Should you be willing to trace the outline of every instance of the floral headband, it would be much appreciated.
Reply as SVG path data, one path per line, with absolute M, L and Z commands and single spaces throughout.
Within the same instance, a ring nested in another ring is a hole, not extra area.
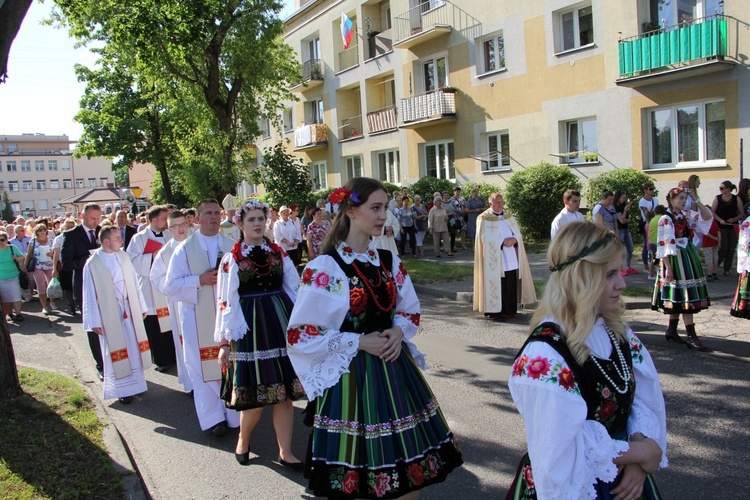
M 238 207 L 232 220 L 236 225 L 242 225 L 242 214 L 250 210 L 256 209 L 267 210 L 269 206 L 265 203 L 257 200 L 253 200 L 243 204 Z
M 682 192 L 687 192 L 687 188 L 681 187 L 675 187 L 668 192 L 667 198 L 670 199 L 678 195 Z
M 617 236 L 613 232 L 609 232 L 608 235 L 583 248 L 579 254 L 570 257 L 561 263 L 555 266 L 550 266 L 550 271 L 553 272 L 559 271 L 590 254 L 597 250 L 611 241 Z
M 331 203 L 348 204 L 361 203 L 359 195 L 356 191 L 350 191 L 342 187 L 335 189 L 329 196 Z

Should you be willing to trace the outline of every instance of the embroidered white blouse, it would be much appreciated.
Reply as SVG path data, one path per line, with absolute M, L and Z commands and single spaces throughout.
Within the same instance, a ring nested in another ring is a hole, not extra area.
M 309 398 L 312 399 L 323 394 L 324 390 L 335 385 L 343 374 L 349 372 L 349 365 L 357 354 L 360 334 L 340 330 L 350 306 L 349 279 L 333 258 L 327 255 L 322 255 L 309 262 L 304 271 L 287 332 L 288 355 Z M 404 339 L 415 361 L 422 369 L 426 369 L 424 356 L 409 339 L 415 336 L 419 327 L 420 306 L 410 278 L 397 256 L 393 255 L 392 272 L 397 292 L 397 298 L 393 326 L 400 326 L 404 334 Z M 380 266 L 379 255 L 372 242 L 365 253 L 356 253 L 343 241 L 336 250 L 347 265 L 355 260 Z
M 678 255 L 678 247 L 686 248 L 689 238 L 685 237 L 681 238 L 675 238 L 675 227 L 673 222 L 669 215 L 664 215 L 659 219 L 657 237 L 657 249 L 656 258 L 661 259 L 667 256 Z M 709 232 L 712 221 L 712 218 L 704 222 L 699 211 L 683 211 L 675 217 L 686 219 L 688 225 L 695 232 L 699 232 L 705 234 Z
M 572 387 L 557 376 L 569 367 L 560 354 L 545 342 L 530 342 L 514 364 L 509 383 L 511 395 L 525 423 L 528 451 L 533 470 L 535 487 L 539 499 L 573 499 L 596 498 L 595 485 L 597 478 L 609 483 L 617 477 L 617 467 L 612 460 L 629 449 L 629 443 L 612 439 L 602 423 L 587 419 L 587 406 L 576 384 Z M 633 371 L 636 381 L 636 392 L 627 427 L 629 436 L 639 432 L 658 443 L 663 452 L 660 467 L 667 467 L 666 446 L 666 417 L 664 401 L 659 378 L 649 353 L 631 330 L 626 329 L 633 362 Z M 598 319 L 585 344 L 600 358 L 610 357 L 613 348 L 602 319 Z M 550 317 L 542 322 L 556 322 Z
M 746 271 L 750 271 L 750 217 L 748 217 L 740 224 L 740 231 L 737 252 L 738 263 L 737 264 L 737 272 L 741 274 Z
M 249 329 L 240 305 L 239 288 L 239 267 L 234 258 L 233 252 L 228 252 L 223 257 L 219 266 L 217 286 L 217 311 L 214 335 L 214 341 L 221 342 L 223 338 L 230 341 L 242 339 Z M 299 277 L 295 265 L 284 250 L 283 255 L 283 290 L 294 303 L 296 299 L 299 284 Z M 252 250 L 252 246 L 240 242 L 244 257 Z M 267 251 L 271 250 L 265 243 L 260 246 Z

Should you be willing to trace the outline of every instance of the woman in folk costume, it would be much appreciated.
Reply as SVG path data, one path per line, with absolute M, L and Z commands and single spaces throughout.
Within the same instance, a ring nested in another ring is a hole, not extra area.
M 702 351 L 706 349 L 696 333 L 693 318 L 693 314 L 709 307 L 710 303 L 705 276 L 700 258 L 692 241 L 694 227 L 704 234 L 709 232 L 712 218 L 711 214 L 697 197 L 693 199 L 693 206 L 697 211 L 684 211 L 688 193 L 687 189 L 677 187 L 667 193 L 668 212 L 659 219 L 656 259 L 661 259 L 660 270 L 655 282 L 652 303 L 652 310 L 660 310 L 669 315 L 669 325 L 665 336 L 667 341 L 674 341 L 681 344 L 687 344 L 688 348 Z M 687 341 L 683 340 L 677 332 L 677 327 L 681 313 L 687 333 Z
M 737 290 L 729 313 L 733 316 L 746 319 L 750 319 L 750 218 L 750 202 L 744 206 L 744 213 L 747 218 L 740 224 L 740 230 L 739 241 L 737 251 L 737 269 L 739 276 Z
M 249 463 L 250 436 L 262 413 L 264 407 L 274 405 L 273 419 L 279 447 L 279 464 L 301 472 L 303 465 L 292 453 L 293 401 L 305 397 L 304 392 L 287 355 L 285 335 L 289 317 L 296 296 L 299 278 L 292 260 L 281 247 L 265 239 L 267 205 L 254 201 L 240 205 L 232 219 L 238 227 L 241 238 L 221 260 L 217 286 L 218 298 L 215 339 L 220 344 L 219 363 L 223 368 L 221 396 L 228 408 L 240 411 L 240 432 L 235 452 L 236 460 L 243 465 Z
M 665 406 L 658 376 L 649 353 L 623 320 L 623 307 L 620 294 L 626 285 L 621 274 L 625 249 L 616 236 L 605 227 L 591 222 L 574 222 L 562 228 L 551 244 L 547 257 L 552 272 L 537 310 L 531 321 L 530 335 L 514 361 L 509 382 L 511 396 L 525 423 L 528 452 L 522 459 L 507 499 L 659 499 L 659 493 L 650 474 L 667 464 Z
M 330 200 L 340 203 L 340 209 L 318 257 L 306 265 L 287 333 L 290 358 L 309 398 L 314 400 L 314 420 L 307 471 L 310 489 L 318 496 L 333 498 L 416 498 L 420 488 L 442 481 L 456 467 L 462 464 L 461 454 L 436 400 L 418 367 L 424 367 L 424 357 L 409 340 L 416 334 L 419 324 L 420 306 L 411 281 L 398 256 L 388 251 L 376 249 L 370 238 L 380 234 L 386 221 L 388 196 L 384 186 L 373 178 L 354 178 L 344 187 L 334 191 Z

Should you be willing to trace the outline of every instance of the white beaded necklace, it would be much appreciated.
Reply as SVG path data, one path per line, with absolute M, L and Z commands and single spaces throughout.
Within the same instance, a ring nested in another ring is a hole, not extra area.
M 602 374 L 610 383 L 616 392 L 620 394 L 625 394 L 629 389 L 631 376 L 631 372 L 614 334 L 610 328 L 605 323 L 604 327 L 619 358 L 622 371 L 618 367 L 616 362 L 613 362 L 613 366 L 617 374 L 624 383 L 624 388 L 620 389 L 618 386 L 601 366 L 597 360 L 597 356 L 592 353 L 591 357 L 594 363 Z

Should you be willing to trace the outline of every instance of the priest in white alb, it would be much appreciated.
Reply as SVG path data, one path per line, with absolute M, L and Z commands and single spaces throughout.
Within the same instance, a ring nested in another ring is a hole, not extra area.
M 176 248 L 169 265 L 166 277 L 166 290 L 169 298 L 178 304 L 178 311 L 182 334 L 186 369 L 193 385 L 195 406 L 202 431 L 209 429 L 216 438 L 226 434 L 227 427 L 239 427 L 239 413 L 226 407 L 220 396 L 221 382 L 221 373 L 218 361 L 219 344 L 214 339 L 214 333 L 217 304 L 216 286 L 218 265 L 223 255 L 231 251 L 234 241 L 220 233 L 221 207 L 215 199 L 201 200 L 197 208 L 199 229 Z
M 514 218 L 504 210 L 504 199 L 498 192 L 489 197 L 490 208 L 478 216 L 476 223 L 474 279 L 473 309 L 484 313 L 486 318 L 498 321 L 504 321 L 517 315 L 517 304 L 531 305 L 536 302 L 536 295 L 520 228 Z
M 189 236 L 189 228 L 185 215 L 182 211 L 176 210 L 168 214 L 168 228 L 173 237 L 159 250 L 154 259 L 150 272 L 150 280 L 154 289 L 165 296 L 167 295 L 166 286 L 166 276 L 169 264 L 176 247 Z M 178 381 L 183 387 L 186 392 L 193 392 L 193 387 L 185 366 L 182 336 L 177 305 L 173 300 L 169 299 L 167 303 L 175 352 L 177 367 Z
M 101 245 L 87 261 L 83 269 L 83 328 L 98 334 L 103 355 L 104 400 L 118 398 L 121 403 L 130 404 L 134 396 L 147 390 L 144 369 L 151 365 L 150 348 L 143 322 L 147 308 L 145 300 L 138 287 L 136 274 L 128 254 L 121 251 L 122 239 L 117 227 L 110 225 L 102 228 L 99 234 Z

